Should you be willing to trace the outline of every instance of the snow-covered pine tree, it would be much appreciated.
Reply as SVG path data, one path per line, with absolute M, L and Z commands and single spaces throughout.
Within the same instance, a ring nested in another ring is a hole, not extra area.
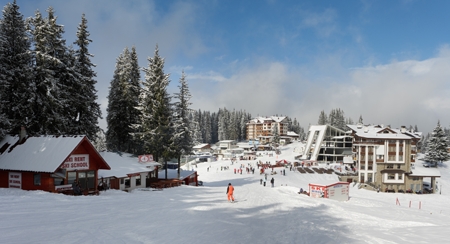
M 141 106 L 144 108 L 142 112 L 143 139 L 146 143 L 146 149 L 153 154 L 155 160 L 161 161 L 167 164 L 167 161 L 171 155 L 171 141 L 173 130 L 171 124 L 172 108 L 170 102 L 171 98 L 167 91 L 167 87 L 169 84 L 169 75 L 164 73 L 164 59 L 159 56 L 159 51 L 158 46 L 156 46 L 153 58 L 149 57 L 148 60 L 148 67 L 143 69 L 145 73 L 145 79 L 143 83 L 144 91 L 143 102 Z M 167 177 L 167 170 L 166 172 L 166 179 Z
M 180 176 L 181 160 L 181 156 L 190 154 L 192 151 L 193 143 L 190 129 L 189 128 L 189 120 L 188 116 L 190 109 L 191 102 L 189 102 L 191 96 L 184 71 L 182 71 L 181 77 L 179 81 L 179 93 L 175 93 L 174 97 L 178 100 L 174 104 L 173 129 L 174 127 L 173 139 L 172 137 L 174 155 L 177 159 L 178 165 L 178 179 Z
M 29 127 L 29 122 L 33 115 L 33 109 L 30 105 L 29 101 L 34 92 L 33 87 L 32 56 L 30 51 L 31 45 L 30 37 L 27 31 L 27 24 L 19 10 L 19 6 L 15 2 L 9 3 L 4 7 L 2 18 L 0 22 L 0 139 L 7 133 L 18 134 L 21 126 Z
M 209 143 L 214 143 L 218 141 L 218 114 L 214 112 L 211 115 L 211 142 Z
M 212 143 L 212 128 L 211 115 L 209 111 L 205 111 L 207 112 L 204 112 L 205 123 L 204 125 L 205 135 L 204 142 L 207 143 Z
M 97 149 L 96 150 L 100 152 L 105 151 L 107 150 L 107 146 L 105 132 L 101 128 L 97 133 L 96 137 L 95 137 L 94 141 L 92 141 L 93 146 Z
M 437 125 L 433 131 L 430 138 L 428 139 L 426 155 L 425 154 L 424 160 L 428 162 L 433 163 L 437 168 L 437 163 L 439 162 L 443 162 L 449 160 L 450 158 L 448 151 L 448 142 L 447 137 L 444 132 L 441 126 L 439 120 Z
M 344 111 L 338 108 L 336 111 L 336 127 L 340 129 L 345 130 L 346 126 L 344 114 Z
M 318 121 L 318 125 L 326 125 L 328 122 L 327 116 L 323 110 L 320 113 Z
M 128 150 L 130 153 L 137 154 L 145 153 L 142 142 L 140 137 L 135 135 L 140 132 L 136 126 L 136 125 L 140 123 L 141 113 L 140 109 L 138 109 L 140 101 L 141 96 L 141 82 L 140 71 L 141 69 L 138 63 L 138 58 L 137 51 L 134 45 L 131 50 L 130 57 L 130 64 L 127 68 L 127 72 L 129 72 L 127 86 L 127 90 L 125 95 L 126 99 L 127 115 L 130 126 L 127 129 L 130 136 L 128 146 Z
M 200 130 L 200 125 L 198 120 L 199 116 L 198 115 L 199 112 L 195 111 L 191 111 L 189 114 L 189 127 L 191 131 L 191 133 L 193 144 L 194 146 L 199 144 L 203 142 L 202 139 L 202 134 Z
M 113 78 L 110 84 L 108 97 L 107 116 L 106 118 L 107 126 L 106 138 L 108 151 L 118 151 L 127 152 L 131 136 L 129 129 L 131 125 L 127 109 L 129 108 L 123 105 L 128 103 L 126 94 L 128 90 L 129 73 L 126 66 L 131 63 L 128 47 L 119 56 L 116 61 L 116 65 Z
M 279 127 L 278 129 L 279 123 L 272 123 L 272 132 L 271 130 L 272 136 L 272 143 L 278 144 L 280 140 Z
M 218 117 L 218 139 L 219 141 L 228 139 L 228 133 L 227 135 L 228 129 L 228 123 L 227 123 L 229 116 L 228 112 L 226 108 L 223 109 L 219 108 Z
M 332 109 L 329 114 L 328 117 L 328 123 L 326 124 L 336 127 L 337 120 L 337 116 L 336 112 L 338 112 L 334 109 Z
M 84 13 L 77 30 L 77 40 L 73 43 L 78 46 L 78 50 L 76 50 L 75 55 L 76 59 L 75 68 L 76 73 L 79 75 L 79 84 L 81 87 L 74 95 L 78 93 L 82 96 L 81 99 L 76 100 L 73 105 L 75 109 L 77 120 L 74 120 L 78 127 L 75 134 L 82 134 L 87 136 L 90 140 L 95 141 L 100 128 L 98 125 L 98 120 L 102 118 L 100 106 L 96 101 L 98 97 L 95 85 L 98 82 L 95 80 L 96 74 L 92 69 L 97 66 L 90 61 L 93 56 L 90 52 L 89 54 L 88 46 L 92 41 L 89 37 L 90 33 L 87 29 L 87 20 Z
M 71 119 L 70 109 L 67 105 L 68 101 L 61 93 L 66 91 L 68 81 L 63 80 L 71 75 L 67 72 L 72 72 L 71 67 L 67 64 L 71 62 L 66 58 L 70 55 L 63 38 L 64 28 L 56 23 L 57 18 L 54 14 L 53 7 L 47 8 L 48 18 L 43 19 L 39 11 L 36 12 L 35 17 L 31 19 L 31 31 L 34 43 L 34 70 L 35 86 L 34 96 L 31 100 L 34 115 L 31 119 L 30 124 L 27 130 L 29 134 L 42 135 L 57 135 L 66 133 L 68 124 Z
M 363 124 L 363 118 L 361 114 L 358 121 L 359 124 Z

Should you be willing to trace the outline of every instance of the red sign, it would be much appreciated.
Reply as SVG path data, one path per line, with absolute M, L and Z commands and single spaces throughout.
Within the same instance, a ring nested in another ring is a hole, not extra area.
M 145 155 L 139 155 L 138 158 L 140 163 L 146 163 L 155 161 L 153 159 L 153 155 L 149 154 Z
M 135 173 L 131 174 L 127 174 L 128 177 L 139 176 L 140 176 L 140 173 Z
M 89 169 L 89 154 L 73 154 L 75 155 L 71 155 L 60 168 L 63 169 L 65 169 L 69 171 L 74 170 L 80 170 Z

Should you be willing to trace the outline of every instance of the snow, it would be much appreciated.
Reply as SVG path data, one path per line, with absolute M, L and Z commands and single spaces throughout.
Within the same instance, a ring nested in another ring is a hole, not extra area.
M 0 243 L 206 243 L 400 243 L 448 243 L 447 231 L 450 220 L 450 209 L 448 205 L 450 198 L 450 174 L 447 165 L 442 165 L 439 169 L 441 176 L 438 185 L 442 194 L 423 194 L 380 193 L 363 189 L 350 185 L 350 200 L 341 202 L 329 199 L 318 199 L 298 194 L 300 187 L 306 190 L 309 183 L 322 184 L 338 182 L 337 175 L 319 174 L 303 174 L 286 169 L 286 177 L 279 174 L 280 168 L 275 168 L 278 174 L 268 176 L 268 180 L 275 177 L 275 188 L 260 185 L 261 177 L 255 169 L 255 174 L 235 174 L 230 161 L 198 163 L 199 180 L 205 182 L 203 187 L 183 186 L 156 191 L 146 189 L 136 190 L 129 193 L 115 190 L 109 190 L 97 196 L 69 196 L 38 191 L 27 191 L 0 188 Z M 274 157 L 265 156 L 259 159 L 264 162 L 285 159 L 292 162 L 295 155 L 293 149 L 300 145 L 292 144 L 281 150 L 282 154 Z M 238 202 L 234 204 L 227 202 L 226 189 L 229 182 L 235 186 L 235 197 Z M 251 163 L 255 165 L 255 161 L 238 161 L 238 165 Z M 221 170 L 219 166 L 229 166 L 230 170 Z
M 111 168 L 111 170 L 98 170 L 98 177 L 115 177 L 120 178 L 125 177 L 129 174 L 145 172 L 149 172 L 154 170 L 155 166 L 160 166 L 161 164 L 156 162 L 142 163 L 138 163 L 138 157 L 125 153 L 120 154 L 112 152 L 101 152 L 99 153 Z
M 30 137 L 22 144 L 15 145 L 18 141 L 20 137 L 7 135 L 0 143 L 0 148 L 4 148 L 4 145 L 9 144 L 8 148 L 0 156 L 0 169 L 5 169 L 23 171 L 46 172 L 54 172 L 66 159 L 72 152 L 82 141 L 86 137 L 82 136 L 74 136 L 70 137 L 60 136 L 50 136 Z M 31 163 L 29 162 L 40 162 L 38 163 Z

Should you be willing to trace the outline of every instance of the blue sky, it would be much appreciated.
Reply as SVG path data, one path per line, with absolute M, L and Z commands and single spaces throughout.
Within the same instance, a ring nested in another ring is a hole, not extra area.
M 449 88 L 450 72 L 450 16 L 448 12 L 450 1 L 418 1 L 414 0 L 392 1 L 279 1 L 275 0 L 245 1 L 194 0 L 190 1 L 150 1 L 64 0 L 17 0 L 24 17 L 32 16 L 38 8 L 42 13 L 50 6 L 54 7 L 59 23 L 65 26 L 67 44 L 73 42 L 82 13 L 85 12 L 92 41 L 89 51 L 95 55 L 98 95 L 105 118 L 109 83 L 112 78 L 116 59 L 125 47 L 136 46 L 139 57 L 140 66 L 148 66 L 147 57 L 154 55 L 155 44 L 159 44 L 160 54 L 166 59 L 165 72 L 171 74 L 170 93 L 176 92 L 181 71 L 185 71 L 192 96 L 192 108 L 214 112 L 223 107 L 248 111 L 254 116 L 287 115 L 298 120 L 305 128 L 317 122 L 320 111 L 328 113 L 334 108 L 342 109 L 346 116 L 357 120 L 361 114 L 365 123 L 390 125 L 394 127 L 416 125 L 424 132 L 431 131 L 440 119 L 442 126 L 449 127 L 450 119 L 450 92 Z M 102 128 L 107 129 L 104 119 L 100 124 Z M 4 5 L 9 1 L 1 1 Z

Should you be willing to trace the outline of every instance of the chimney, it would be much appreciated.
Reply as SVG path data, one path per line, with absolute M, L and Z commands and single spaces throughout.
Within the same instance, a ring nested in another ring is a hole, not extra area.
M 368 126 L 364 126 L 364 133 L 368 133 L 369 129 Z
M 357 129 L 362 129 L 363 125 L 360 123 L 357 124 Z
M 405 126 L 401 126 L 401 130 L 400 128 L 401 133 L 404 133 L 402 134 L 406 133 L 406 127 Z
M 21 129 L 19 135 L 19 143 L 22 143 L 23 141 L 26 137 L 26 130 L 24 126 L 21 126 Z

